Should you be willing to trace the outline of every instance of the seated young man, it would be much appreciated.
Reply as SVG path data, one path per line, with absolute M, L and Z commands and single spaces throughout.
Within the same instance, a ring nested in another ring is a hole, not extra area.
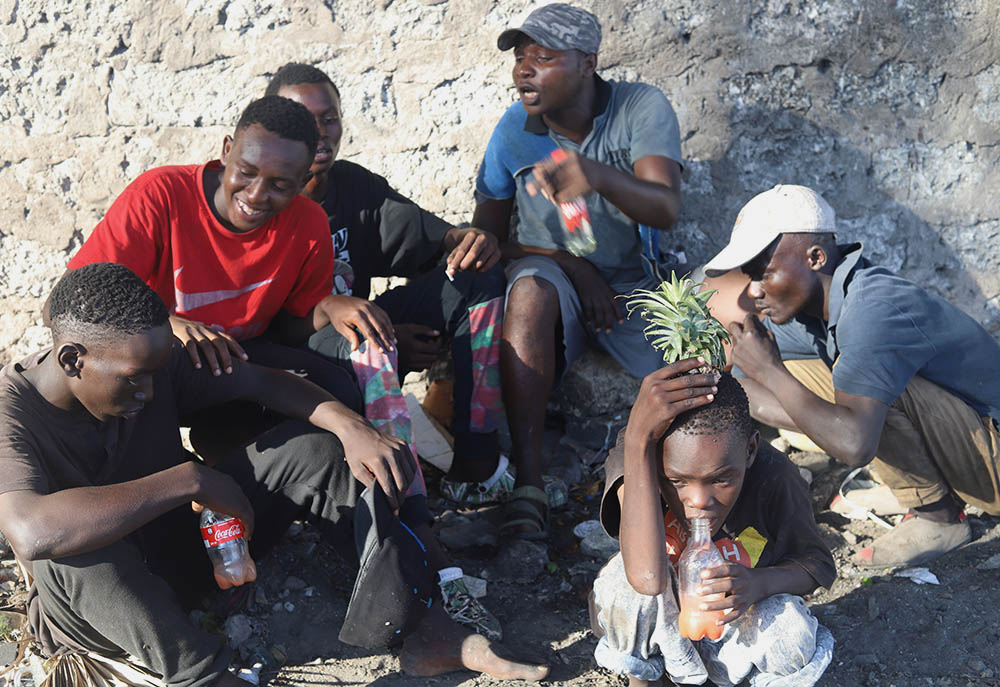
M 518 470 L 515 497 L 510 503 L 505 532 L 527 538 L 545 538 L 548 530 L 548 503 L 542 488 L 542 438 L 546 404 L 555 381 L 591 343 L 603 348 L 635 376 L 642 377 L 663 364 L 659 356 L 644 342 L 640 318 L 625 319 L 618 295 L 630 293 L 635 287 L 652 288 L 660 281 L 645 269 L 639 232 L 647 231 L 655 244 L 659 232 L 646 228 L 667 229 L 675 223 L 680 209 L 680 138 L 677 118 L 661 90 L 647 84 L 603 81 L 595 72 L 602 30 L 596 16 L 584 10 L 559 3 L 537 8 L 521 26 L 504 31 L 498 38 L 498 48 L 514 51 L 513 81 L 521 100 L 510 106 L 491 135 L 476 181 L 476 207 L 472 223 L 498 235 L 507 264 L 508 287 L 501 356 L 502 387 L 513 444 L 512 457 Z M 585 197 L 597 249 L 584 256 L 568 251 L 568 234 L 561 228 L 559 203 Z M 565 161 L 555 164 L 549 156 L 558 149 L 565 151 Z M 515 205 L 518 219 L 516 238 L 509 231 Z
M 334 252 L 324 211 L 299 193 L 308 178 L 320 138 L 313 116 L 302 104 L 277 96 L 268 96 L 250 103 L 241 115 L 233 135 L 224 137 L 221 159 L 198 165 L 160 167 L 143 173 L 122 192 L 68 266 L 71 270 L 93 262 L 110 261 L 126 265 L 148 283 L 168 305 L 172 332 L 184 344 L 196 369 L 204 360 L 215 376 L 232 371 L 234 358 L 300 373 L 342 399 L 357 396 L 357 384 L 334 363 L 299 346 L 323 328 L 357 338 L 359 333 L 378 345 L 361 345 L 358 354 L 367 363 L 362 383 L 365 399 L 396 377 L 391 323 L 383 311 L 365 299 L 332 293 L 334 280 Z M 192 426 L 191 441 L 202 457 L 211 460 L 235 445 L 242 444 L 257 428 L 278 422 L 280 415 L 260 416 L 259 406 L 230 404 L 183 419 Z M 425 503 L 417 531 L 428 543 L 432 565 L 442 572 L 442 590 L 452 617 L 498 639 L 501 625 L 463 586 L 460 569 L 455 568 L 430 532 L 431 514 Z M 408 416 L 403 423 L 393 402 L 404 405 L 398 393 L 375 406 L 366 402 L 366 416 L 378 429 L 411 443 Z M 422 501 L 427 492 L 419 465 L 409 492 Z
M 513 488 L 513 471 L 499 452 L 497 428 L 502 416 L 499 382 L 499 343 L 501 334 L 505 277 L 497 264 L 500 254 L 495 236 L 476 228 L 455 228 L 396 192 L 384 179 L 359 165 L 337 158 L 343 129 L 340 94 L 332 79 L 313 66 L 291 62 L 277 70 L 265 92 L 302 103 L 314 116 L 320 132 L 319 144 L 302 194 L 320 204 L 326 212 L 336 254 L 335 293 L 368 299 L 372 276 L 408 276 L 410 281 L 374 298 L 375 307 L 391 321 L 398 353 L 398 374 L 428 368 L 449 346 L 455 370 L 453 430 L 455 441 L 455 461 L 442 485 L 443 495 L 459 503 L 482 504 L 503 501 Z M 330 327 L 311 338 L 310 347 L 331 358 L 350 362 L 360 382 L 368 378 L 357 335 Z M 365 400 L 369 406 L 394 401 L 404 423 L 406 410 L 401 398 L 381 401 L 383 389 L 373 384 L 364 388 L 380 395 Z M 384 378 L 396 390 L 391 374 Z
M 142 280 L 120 264 L 96 263 L 66 273 L 51 294 L 49 316 L 54 346 L 4 368 L 0 376 L 0 460 L 5 478 L 0 488 L 0 527 L 32 578 L 28 605 L 32 628 L 46 653 L 83 649 L 114 657 L 128 656 L 172 686 L 246 685 L 227 672 L 231 655 L 222 638 L 192 625 L 179 599 L 212 583 L 211 567 L 200 540 L 192 502 L 241 519 L 252 534 L 251 551 L 258 558 L 296 518 L 308 516 L 338 548 L 364 563 L 341 638 L 367 646 L 403 639 L 403 668 L 422 675 L 465 667 L 507 677 L 542 678 L 547 670 L 498 658 L 486 639 L 450 622 L 439 605 L 427 600 L 433 582 L 418 540 L 403 525 L 413 514 L 404 491 L 415 476 L 415 462 L 403 441 L 383 435 L 320 387 L 287 372 L 234 361 L 231 374 L 215 376 L 192 367 L 185 352 L 174 342 L 163 302 Z M 182 413 L 239 398 L 265 404 L 290 418 L 208 468 L 184 451 L 177 424 Z M 374 542 L 398 549 L 399 557 L 378 555 Z M 368 508 L 367 516 L 351 523 L 356 508 Z
M 710 679 L 717 686 L 785 684 L 808 687 L 818 680 L 832 659 L 833 636 L 814 619 L 801 596 L 820 586 L 829 586 L 836 576 L 833 558 L 820 537 L 805 484 L 788 458 L 761 440 L 751 424 L 747 399 L 739 384 L 728 374 L 688 372 L 702 365 L 698 358 L 667 365 L 645 377 L 626 428 L 606 462 L 607 479 L 600 517 L 607 532 L 621 540 L 621 549 L 599 573 L 593 588 L 592 625 L 600 640 L 594 656 L 601 666 L 629 677 L 631 686 L 657 684 L 664 675 L 675 683 L 700 684 Z M 703 610 L 727 612 L 718 622 L 726 626 L 719 641 L 682 638 L 678 626 L 677 563 L 689 537 L 689 523 L 692 518 L 709 518 L 714 542 L 726 564 L 703 572 L 702 596 L 725 594 L 725 598 L 705 602 Z
M 835 212 L 821 196 L 807 187 L 780 185 L 755 197 L 740 211 L 729 245 L 706 265 L 708 273 L 740 267 L 751 277 L 749 292 L 764 323 L 751 316 L 729 327 L 733 338 L 732 360 L 742 373 L 754 416 L 765 423 L 803 432 L 832 457 L 855 468 L 874 462 L 878 473 L 909 513 L 898 526 L 858 553 L 859 564 L 877 567 L 908 566 L 927 562 L 969 541 L 972 533 L 963 513 L 963 502 L 1000 516 L 1000 384 L 1000 345 L 975 320 L 942 299 L 868 261 L 860 244 L 837 245 Z

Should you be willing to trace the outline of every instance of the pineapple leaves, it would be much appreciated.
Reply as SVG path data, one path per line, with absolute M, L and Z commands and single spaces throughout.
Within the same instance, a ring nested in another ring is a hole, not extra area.
M 720 322 L 712 316 L 707 304 L 715 290 L 698 290 L 702 285 L 686 277 L 678 278 L 676 273 L 672 273 L 670 281 L 663 281 L 656 290 L 637 289 L 630 296 L 626 306 L 629 318 L 637 309 L 641 317 L 650 323 L 644 330 L 644 334 L 654 348 L 662 351 L 665 362 L 672 363 L 685 358 L 700 356 L 712 367 L 720 370 L 726 362 L 723 344 L 730 342 L 729 334 Z

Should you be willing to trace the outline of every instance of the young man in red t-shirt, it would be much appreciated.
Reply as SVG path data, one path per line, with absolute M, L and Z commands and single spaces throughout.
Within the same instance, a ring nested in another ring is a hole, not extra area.
M 305 106 L 283 97 L 267 96 L 248 105 L 231 136 L 225 138 L 221 160 L 199 165 L 163 167 L 145 172 L 122 193 L 68 266 L 72 269 L 95 262 L 115 262 L 129 267 L 157 292 L 169 308 L 172 332 L 185 345 L 195 367 L 201 367 L 202 357 L 215 375 L 232 372 L 231 354 L 264 366 L 299 371 L 369 420 L 379 430 L 411 443 L 408 422 L 401 423 L 397 409 L 384 398 L 375 399 L 378 413 L 368 412 L 350 368 L 300 347 L 314 333 L 329 326 L 354 341 L 364 358 L 381 361 L 394 353 L 393 325 L 384 311 L 366 299 L 333 293 L 334 257 L 325 211 L 316 203 L 298 194 L 307 180 L 320 137 L 313 116 Z M 280 419 L 260 416 L 260 406 L 227 404 L 184 419 L 191 427 L 191 443 L 210 462 Z M 429 529 L 434 519 L 426 505 L 426 487 L 418 464 L 407 494 L 420 512 L 418 533 L 428 544 L 428 560 L 443 574 L 456 572 Z M 496 640 L 501 634 L 499 622 L 462 587 L 453 596 L 460 602 L 448 605 L 453 618 Z M 374 378 L 395 374 L 380 364 L 367 366 Z M 368 379 L 365 388 L 378 386 L 378 380 Z

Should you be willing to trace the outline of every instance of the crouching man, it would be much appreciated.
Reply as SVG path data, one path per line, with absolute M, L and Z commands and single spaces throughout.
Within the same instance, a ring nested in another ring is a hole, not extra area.
M 709 275 L 739 267 L 751 278 L 749 293 L 764 324 L 752 316 L 729 326 L 733 339 L 732 361 L 746 375 L 741 381 L 748 394 L 755 418 L 770 425 L 803 432 L 834 458 L 854 468 L 874 462 L 878 473 L 909 513 L 898 526 L 859 552 L 857 563 L 875 568 L 924 564 L 970 541 L 972 532 L 964 517 L 964 504 L 971 504 L 993 515 L 1000 515 L 1000 383 L 1000 345 L 977 322 L 954 306 L 864 258 L 861 244 L 837 244 L 835 212 L 812 188 L 781 184 L 751 199 L 739 213 L 729 245 L 704 267 Z
M 699 359 L 688 359 L 665 367 L 645 377 L 627 425 L 606 463 L 607 481 L 601 508 L 601 521 L 608 533 L 621 539 L 621 549 L 601 571 L 594 585 L 591 622 L 600 641 L 594 655 L 600 665 L 630 678 L 630 686 L 658 684 L 664 675 L 677 684 L 702 684 L 708 679 L 720 687 L 731 687 L 747 680 L 754 687 L 785 685 L 808 687 L 816 683 L 832 659 L 833 636 L 814 619 L 801 596 L 820 586 L 829 586 L 835 578 L 834 562 L 816 527 L 805 483 L 787 457 L 760 440 L 751 423 L 747 399 L 739 384 L 728 373 L 684 374 L 702 364 Z M 726 564 L 702 572 L 701 596 L 725 595 L 702 604 L 702 610 L 726 612 L 717 622 L 725 627 L 720 639 L 692 641 L 679 634 L 676 566 L 690 536 L 690 521 L 695 518 L 709 519 L 712 538 Z
M 217 376 L 192 366 L 184 349 L 174 342 L 165 305 L 145 283 L 124 266 L 97 262 L 67 273 L 55 287 L 48 306 L 54 346 L 4 368 L 0 376 L 0 527 L 32 578 L 28 606 L 33 631 L 48 655 L 81 650 L 130 659 L 171 686 L 245 685 L 227 672 L 231 656 L 222 639 L 190 624 L 183 604 L 211 584 L 211 569 L 202 547 L 192 503 L 241 519 L 251 534 L 251 554 L 259 558 L 296 517 L 309 517 L 332 542 L 362 565 L 341 634 L 342 640 L 368 647 L 402 641 L 403 668 L 424 675 L 467 667 L 506 677 L 541 678 L 548 669 L 500 659 L 486 639 L 451 622 L 437 604 L 429 603 L 433 586 L 420 543 L 404 525 L 410 515 L 406 490 L 415 473 L 414 461 L 403 441 L 380 434 L 351 409 L 315 385 L 286 372 L 233 361 L 232 374 Z M 290 417 L 209 468 L 184 451 L 177 428 L 180 415 L 237 398 L 258 402 Z

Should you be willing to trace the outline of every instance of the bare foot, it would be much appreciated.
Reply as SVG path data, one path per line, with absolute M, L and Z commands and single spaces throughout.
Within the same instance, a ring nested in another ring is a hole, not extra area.
M 453 622 L 440 606 L 435 606 L 427 614 L 415 631 L 406 638 L 400 656 L 401 667 L 404 672 L 418 676 L 433 676 L 448 672 L 465 669 L 483 673 L 502 679 L 517 679 L 537 681 L 547 677 L 549 666 L 504 658 L 498 653 L 499 645 Z

